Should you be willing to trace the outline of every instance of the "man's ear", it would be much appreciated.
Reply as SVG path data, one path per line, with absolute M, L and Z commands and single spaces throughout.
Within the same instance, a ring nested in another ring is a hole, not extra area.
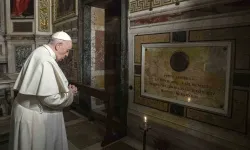
M 55 50 L 58 51 L 60 45 L 57 43 L 55 46 Z

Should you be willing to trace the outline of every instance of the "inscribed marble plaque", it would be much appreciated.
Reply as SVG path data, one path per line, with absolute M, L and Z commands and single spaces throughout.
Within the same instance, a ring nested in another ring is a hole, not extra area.
M 142 56 L 141 95 L 153 98 L 155 98 L 171 102 L 196 108 L 209 111 L 223 114 L 227 114 L 228 106 L 228 97 L 230 68 L 231 48 L 231 42 L 212 42 L 208 43 L 196 43 L 174 44 L 142 44 Z
M 170 41 L 170 33 L 159 33 L 159 34 L 143 35 L 137 35 L 134 37 L 135 47 L 134 46 L 135 50 L 135 59 L 134 57 L 135 63 L 141 63 L 141 44 L 150 43 L 164 43 L 162 42 L 166 43 Z

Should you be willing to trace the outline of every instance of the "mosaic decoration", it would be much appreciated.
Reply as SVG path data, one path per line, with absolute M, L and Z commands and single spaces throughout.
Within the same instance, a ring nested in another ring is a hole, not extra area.
M 60 0 L 53 0 L 53 22 L 57 22 L 71 18 L 77 16 L 78 10 L 78 0 L 64 0 L 66 1 Z
M 26 46 L 15 46 L 15 56 L 16 72 L 20 72 L 22 68 L 23 65 L 30 54 L 31 54 L 32 50 L 32 46 L 28 45 Z
M 39 0 L 38 3 L 39 12 L 37 13 L 39 13 L 38 16 L 38 23 L 39 21 L 38 27 L 38 31 L 43 32 L 49 32 L 50 30 L 50 6 L 49 8 L 50 4 L 50 0 Z

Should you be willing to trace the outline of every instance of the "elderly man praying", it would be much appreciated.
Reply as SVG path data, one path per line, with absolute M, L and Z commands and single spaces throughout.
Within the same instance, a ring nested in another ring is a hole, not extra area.
M 66 133 L 64 119 L 62 111 L 63 108 L 72 104 L 74 94 L 77 94 L 77 88 L 73 85 L 69 85 L 68 81 L 56 61 L 62 61 L 69 53 L 69 51 L 72 47 L 72 42 L 71 38 L 66 32 L 61 31 L 52 35 L 50 42 L 46 45 L 39 47 L 33 51 L 27 59 L 14 85 L 14 89 L 19 92 L 14 101 L 11 116 L 11 127 L 9 145 L 9 150 L 68 150 L 68 146 Z

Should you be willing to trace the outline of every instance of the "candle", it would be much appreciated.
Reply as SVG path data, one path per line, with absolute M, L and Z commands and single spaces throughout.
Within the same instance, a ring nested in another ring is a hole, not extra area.
M 148 129 L 147 128 L 147 118 L 148 117 L 144 116 L 144 130 Z
M 144 117 L 144 121 L 146 124 L 147 121 L 147 117 L 145 115 Z

